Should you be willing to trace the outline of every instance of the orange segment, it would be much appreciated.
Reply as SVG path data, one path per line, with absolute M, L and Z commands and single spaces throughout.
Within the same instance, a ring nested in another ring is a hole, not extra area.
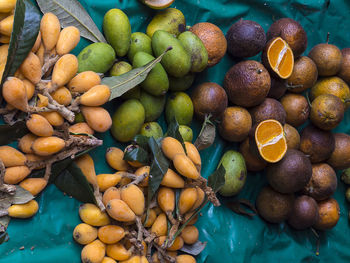
M 255 139 L 259 152 L 263 159 L 270 163 L 274 163 L 280 161 L 284 156 L 287 150 L 287 145 L 283 127 L 278 121 L 272 119 L 266 120 L 261 122 L 257 127 L 255 131 Z
M 287 43 L 282 38 L 278 37 L 277 37 L 270 43 L 268 48 L 267 55 L 268 61 L 271 68 L 277 75 L 283 79 L 286 79 L 291 76 L 293 70 L 294 64 L 294 58 L 293 53 L 291 49 Z

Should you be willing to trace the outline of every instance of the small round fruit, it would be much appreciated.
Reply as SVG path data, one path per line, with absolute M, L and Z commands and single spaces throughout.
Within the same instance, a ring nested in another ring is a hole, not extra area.
M 184 154 L 176 154 L 173 160 L 173 163 L 176 169 L 179 173 L 185 177 L 192 179 L 197 179 L 201 176 L 200 175 L 196 167 L 189 157 L 188 157 Z
M 54 131 L 53 132 L 53 128 L 51 125 L 47 120 L 47 119 L 42 116 L 38 114 L 32 114 L 26 122 L 26 125 L 29 130 L 34 134 L 38 136 L 52 136 Z
M 141 128 L 140 133 L 142 135 L 148 137 L 152 137 L 156 139 L 163 137 L 163 132 L 161 126 L 156 122 L 147 122 L 149 123 L 144 123 Z
M 67 86 L 71 91 L 76 92 L 83 93 L 87 91 L 91 88 L 101 83 L 101 79 L 99 75 L 96 73 L 92 71 L 85 71 L 78 74 L 69 82 Z
M 96 205 L 88 203 L 81 205 L 79 209 L 79 215 L 82 221 L 87 224 L 93 226 L 102 226 L 107 225 L 111 222 L 108 216 L 105 212 L 101 212 L 101 211 Z
M 271 87 L 267 96 L 267 97 L 276 99 L 278 100 L 286 93 L 287 89 L 287 81 L 284 79 L 273 77 L 271 77 Z
M 328 165 L 329 164 L 335 169 L 340 169 L 338 170 L 346 169 L 350 167 L 350 135 L 343 133 L 335 133 L 334 135 L 335 145 L 334 150 L 327 161 Z
M 29 218 L 35 215 L 37 212 L 39 208 L 38 202 L 34 200 L 30 200 L 29 202 L 22 204 L 15 204 L 10 206 L 7 211 L 9 216 L 15 218 Z
M 300 143 L 300 136 L 297 130 L 292 126 L 288 124 L 284 124 L 283 128 L 287 142 L 287 145 L 288 149 L 299 149 Z
M 106 245 L 99 240 L 96 240 L 92 242 L 84 246 L 84 247 L 81 252 L 81 257 L 82 263 L 97 263 L 102 262 L 106 252 Z
M 308 102 L 306 98 L 302 95 L 298 94 L 288 93 L 282 97 L 280 101 L 286 113 L 286 122 L 291 125 L 295 127 L 298 127 L 306 122 L 308 119 L 310 111 L 310 107 Z
M 130 208 L 123 200 L 117 199 L 111 199 L 106 206 L 106 211 L 108 212 L 109 216 L 118 221 L 123 222 L 130 222 L 135 220 L 135 213 Z
M 38 138 L 34 141 L 32 145 L 32 149 L 34 153 L 40 156 L 49 156 L 58 152 L 62 150 L 65 146 L 65 142 L 63 139 L 53 136 L 49 137 L 42 137 Z
M 316 201 L 311 197 L 305 195 L 301 196 L 300 196 L 295 199 L 292 211 L 288 220 L 288 223 L 294 228 L 298 230 L 301 230 L 306 229 L 312 226 L 317 222 L 319 217 L 318 210 L 318 206 Z
M 73 237 L 76 242 L 82 245 L 85 245 L 90 243 L 96 239 L 97 237 L 97 229 L 85 223 L 80 223 L 82 224 L 77 225 L 74 230 L 73 233 Z
M 111 147 L 107 149 L 106 154 L 106 159 L 108 164 L 114 169 L 120 171 L 127 171 L 129 168 L 129 166 L 125 160 L 123 160 L 124 156 L 124 152 L 120 149 L 116 147 Z
M 191 245 L 194 244 L 196 242 L 197 242 L 199 236 L 199 232 L 196 226 L 187 226 L 182 230 L 181 234 L 181 238 L 182 237 L 186 245 L 187 244 Z
M 177 154 L 185 154 L 184 149 L 182 145 L 179 141 L 174 138 L 170 137 L 165 137 L 162 141 L 162 147 L 161 145 L 162 150 L 166 157 L 170 159 L 171 160 L 173 160 Z
M 338 73 L 338 76 L 342 79 L 349 85 L 350 83 L 350 48 L 343 48 L 341 51 L 343 59 L 342 62 L 340 70 Z
M 276 120 L 282 124 L 283 125 L 286 121 L 286 113 L 282 105 L 278 100 L 270 98 L 265 98 L 263 102 L 260 105 L 256 106 L 250 110 L 250 112 L 252 119 L 253 125 L 261 122 L 265 120 L 272 119 Z
M 318 202 L 318 204 L 319 218 L 314 226 L 316 229 L 321 230 L 326 230 L 335 227 L 340 217 L 340 210 L 338 202 L 333 198 L 331 198 Z
M 125 232 L 123 228 L 119 226 L 115 225 L 107 225 L 98 229 L 98 233 L 97 233 L 99 240 L 106 244 L 113 244 L 118 242 L 125 237 Z
M 165 111 L 166 117 L 168 124 L 171 123 L 176 117 L 177 122 L 181 125 L 188 125 L 192 122 L 193 114 L 193 104 L 191 99 L 186 93 L 182 92 L 176 92 L 171 94 L 168 98 Z
M 86 121 L 89 126 L 90 127 L 97 132 L 104 132 L 108 130 L 109 130 L 112 125 L 112 120 L 108 111 L 105 109 L 101 107 L 95 107 L 81 106 L 81 110 L 84 117 Z

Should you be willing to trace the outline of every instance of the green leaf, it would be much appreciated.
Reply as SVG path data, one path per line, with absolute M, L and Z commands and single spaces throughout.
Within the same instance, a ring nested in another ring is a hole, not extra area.
M 140 135 L 136 135 L 133 139 L 132 142 L 136 144 L 140 147 L 147 151 L 148 151 L 149 147 L 148 146 L 149 137 L 142 135 L 138 134 Z
M 106 77 L 102 79 L 101 83 L 110 87 L 111 91 L 111 95 L 109 100 L 113 100 L 115 98 L 119 97 L 125 93 L 138 85 L 143 82 L 146 78 L 148 74 L 155 65 L 160 62 L 165 53 L 173 48 L 169 47 L 166 51 L 164 51 L 161 55 L 144 66 L 134 69 L 128 72 L 118 76 Z
M 124 155 L 124 160 L 129 161 L 137 161 L 143 164 L 144 164 L 148 163 L 149 159 L 148 152 L 142 148 L 137 146 L 133 146 L 135 147 L 129 151 L 126 151 Z M 133 147 L 132 145 L 131 147 Z
M 215 193 L 217 192 L 224 186 L 225 182 L 225 176 L 226 170 L 222 164 L 221 164 L 217 170 L 212 174 L 208 177 L 208 186 L 212 188 Z
M 12 30 L 11 39 L 9 45 L 7 61 L 2 78 L 2 82 L 4 82 L 8 76 L 13 76 L 16 71 L 22 63 L 27 56 L 35 42 L 39 31 L 40 25 L 40 13 L 38 9 L 28 0 L 17 0 L 14 17 L 13 32 Z
M 205 119 L 202 125 L 201 131 L 194 144 L 197 148 L 198 150 L 202 150 L 207 148 L 211 146 L 214 142 L 216 135 L 216 128 L 214 124 L 210 121 L 211 115 L 209 114 L 210 115 L 206 115 Z
M 0 145 L 6 145 L 20 138 L 25 135 L 29 132 L 24 121 L 19 121 L 12 125 L 8 124 L 0 125 L 0 135 L 1 133 L 0 140 Z
M 73 26 L 78 28 L 82 37 L 86 38 L 94 42 L 106 42 L 105 38 L 96 25 L 90 16 L 81 4 L 76 0 L 36 0 L 42 12 L 45 13 L 52 12 L 57 16 L 60 21 L 62 27 Z
M 85 203 L 96 203 L 92 188 L 88 182 L 86 178 L 79 167 L 73 162 L 56 178 L 54 183 L 60 190 L 68 195 L 73 197 L 78 200 Z
M 181 143 L 183 147 L 185 152 L 187 153 L 186 150 L 183 138 L 180 133 L 179 128 L 179 124 L 176 119 L 175 117 L 170 124 L 169 124 L 167 132 L 167 136 L 172 137 L 176 139 L 181 142 Z
M 191 245 L 189 245 L 185 244 L 180 250 L 181 251 L 191 255 L 196 256 L 198 255 L 205 249 L 207 242 L 202 242 L 198 240 L 197 242 Z

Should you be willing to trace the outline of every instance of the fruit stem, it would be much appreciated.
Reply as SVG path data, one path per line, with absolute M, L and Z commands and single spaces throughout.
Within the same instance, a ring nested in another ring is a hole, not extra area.
M 327 36 L 326 41 L 327 45 L 329 43 L 330 33 L 331 32 L 327 32 Z
M 287 89 L 293 89 L 297 88 L 301 88 L 304 86 L 302 84 L 296 85 L 294 85 L 286 84 Z
M 6 169 L 1 159 L 0 160 L 0 192 L 3 192 L 8 194 L 13 195 L 16 193 L 16 187 L 14 185 L 4 184 L 4 178 Z M 0 216 L 1 218 L 1 214 Z
M 311 109 L 312 107 L 312 106 L 309 96 L 309 92 L 306 93 L 306 98 L 308 103 L 310 107 Z

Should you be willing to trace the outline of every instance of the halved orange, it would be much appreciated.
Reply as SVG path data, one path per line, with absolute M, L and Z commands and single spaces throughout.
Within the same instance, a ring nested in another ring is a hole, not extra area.
M 140 0 L 149 7 L 153 9 L 164 9 L 170 6 L 174 1 L 175 0 Z
M 260 154 L 262 158 L 268 162 L 273 163 L 280 161 L 284 156 L 287 150 L 287 144 L 284 132 L 283 127 L 279 121 L 271 119 L 260 122 L 255 131 L 255 141 Z
M 290 77 L 293 71 L 294 63 L 294 56 L 292 51 L 289 45 L 280 37 L 276 37 L 268 42 L 265 48 L 263 56 L 264 61 L 267 67 L 275 73 L 282 79 L 286 79 Z

